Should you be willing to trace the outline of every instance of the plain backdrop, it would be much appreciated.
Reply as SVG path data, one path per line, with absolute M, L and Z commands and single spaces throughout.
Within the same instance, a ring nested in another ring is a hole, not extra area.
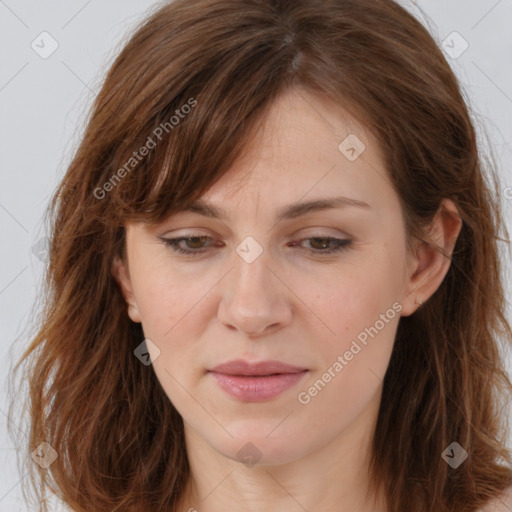
M 0 0 L 0 180 L 0 264 L 1 366 L 4 370 L 0 392 L 0 512 L 31 510 L 23 502 L 20 483 L 25 476 L 18 472 L 14 447 L 6 432 L 7 416 L 7 372 L 13 360 L 29 343 L 23 332 L 38 292 L 45 263 L 43 212 L 54 189 L 64 173 L 83 130 L 85 118 L 109 65 L 135 26 L 156 3 L 150 0 Z M 481 151 L 493 153 L 499 162 L 502 185 L 502 198 L 508 229 L 512 229 L 512 150 L 512 68 L 509 61 L 512 51 L 512 0 L 428 0 L 408 1 L 403 4 L 425 24 L 446 54 L 461 83 L 481 138 Z M 510 282 L 510 253 L 503 252 L 509 284 Z M 22 424 L 15 426 L 21 439 L 26 436 L 27 426 Z M 508 353 L 507 364 L 512 374 L 512 362 Z M 512 294 L 510 285 L 507 290 L 509 305 Z M 482 129 L 488 133 L 488 141 L 482 134 Z

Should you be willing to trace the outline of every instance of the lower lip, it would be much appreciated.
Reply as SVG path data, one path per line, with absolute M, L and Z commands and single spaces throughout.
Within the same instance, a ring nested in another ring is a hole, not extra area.
M 251 402 L 263 401 L 277 396 L 297 384 L 304 376 L 309 371 L 305 370 L 297 373 L 277 374 L 269 376 L 255 376 L 257 377 L 228 375 L 214 372 L 211 372 L 220 388 L 232 396 L 240 400 Z

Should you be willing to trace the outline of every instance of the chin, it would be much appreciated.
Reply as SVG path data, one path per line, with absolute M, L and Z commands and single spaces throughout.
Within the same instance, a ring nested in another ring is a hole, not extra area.
M 292 462 L 304 454 L 306 448 L 303 441 L 295 440 L 288 432 L 282 431 L 278 433 L 279 426 L 272 434 L 268 434 L 275 428 L 278 423 L 273 422 L 272 427 L 269 429 L 256 425 L 252 427 L 242 427 L 239 431 L 228 428 L 229 432 L 234 436 L 228 439 L 226 435 L 220 443 L 211 443 L 215 450 L 224 456 L 231 459 L 242 463 L 250 467 L 256 464 L 261 465 L 278 465 Z

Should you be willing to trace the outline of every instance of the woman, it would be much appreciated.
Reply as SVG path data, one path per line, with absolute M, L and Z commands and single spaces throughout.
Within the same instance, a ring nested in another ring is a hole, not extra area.
M 512 459 L 505 440 L 503 399 L 511 398 L 512 388 L 497 347 L 500 335 L 510 344 L 512 332 L 506 319 L 497 243 L 501 226 L 500 207 L 484 172 L 468 111 L 455 76 L 432 37 L 415 18 L 392 0 L 179 0 L 162 6 L 138 29 L 114 63 L 95 102 L 84 138 L 51 204 L 51 241 L 46 306 L 42 327 L 22 358 L 30 384 L 32 474 L 34 485 L 39 477 L 41 508 L 46 485 L 75 511 L 272 511 L 465 512 L 511 509 Z

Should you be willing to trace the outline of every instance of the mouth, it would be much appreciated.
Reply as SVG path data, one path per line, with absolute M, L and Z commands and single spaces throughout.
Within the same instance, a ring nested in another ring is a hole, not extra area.
M 253 402 L 268 400 L 277 396 L 294 386 L 309 372 L 307 368 L 291 365 L 278 361 L 266 361 L 251 363 L 241 360 L 236 360 L 213 367 L 208 373 L 212 375 L 220 389 L 240 401 Z
M 260 377 L 258 376 L 268 376 L 280 374 L 286 374 L 297 373 L 308 370 L 307 368 L 288 364 L 277 360 L 270 360 L 251 363 L 245 360 L 237 359 L 220 364 L 212 368 L 210 371 L 227 375 Z

